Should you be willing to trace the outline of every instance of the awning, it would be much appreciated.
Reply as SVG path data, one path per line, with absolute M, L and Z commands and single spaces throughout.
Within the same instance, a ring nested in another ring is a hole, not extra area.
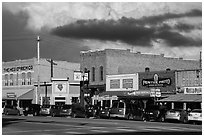
M 168 97 L 157 101 L 160 102 L 202 102 L 202 95 L 196 94 L 176 94 L 175 95 L 171 95 Z
M 146 97 L 144 98 L 149 97 L 150 97 L 150 91 L 148 90 L 137 90 L 139 91 L 135 90 L 133 91 L 107 91 L 99 94 L 99 96 L 108 96 L 112 97 L 110 96 L 125 97 L 137 97 L 141 98 Z
M 16 100 L 17 99 L 24 94 L 32 90 L 34 90 L 34 88 L 22 88 L 24 89 L 16 88 L 10 88 L 8 89 L 2 89 L 2 99 L 12 99 Z
M 32 100 L 33 99 L 34 89 L 31 89 L 31 90 L 27 92 L 19 97 L 17 98 L 20 100 Z

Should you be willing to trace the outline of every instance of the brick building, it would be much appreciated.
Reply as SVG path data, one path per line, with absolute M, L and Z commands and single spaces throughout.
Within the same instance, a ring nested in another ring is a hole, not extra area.
M 131 50 L 108 49 L 104 49 L 106 50 L 94 51 L 83 51 L 80 53 L 81 63 L 80 70 L 84 72 L 85 69 L 90 71 L 89 76 L 89 87 L 95 95 L 96 94 L 105 91 L 105 87 L 106 75 L 123 74 L 131 74 L 139 72 L 152 71 L 163 71 L 167 69 L 174 70 L 195 69 L 199 69 L 200 67 L 200 62 L 196 60 L 185 60 L 181 58 L 176 58 L 164 57 L 164 54 L 159 55 L 147 54 L 143 54 L 139 52 L 135 53 L 129 51 Z
M 46 103 L 55 104 L 56 102 L 69 104 L 74 101 L 78 101 L 80 89 L 79 81 L 74 81 L 74 71 L 80 71 L 80 63 L 75 63 L 64 61 L 54 61 L 53 70 L 51 66 L 50 59 L 45 59 L 41 58 L 38 65 L 37 58 L 31 58 L 33 59 L 19 60 L 2 63 L 2 99 L 5 104 L 9 104 L 14 105 L 18 104 L 21 107 L 26 104 L 32 103 L 36 104 L 44 104 L 46 98 L 49 99 Z M 64 91 L 63 89 L 59 90 L 64 92 L 64 94 L 59 93 L 54 95 L 52 91 L 56 89 L 53 87 L 58 85 L 62 86 L 60 87 L 66 86 L 67 89 Z M 61 100 L 55 100 L 56 96 L 62 96 L 67 95 Z M 40 87 L 39 91 L 37 90 L 38 86 L 38 77 L 39 75 Z M 56 81 L 51 81 L 51 72 L 53 72 L 53 77 Z M 62 78 L 65 83 L 62 83 Z M 61 78 L 61 83 L 59 82 Z M 39 72 L 38 70 L 39 67 Z

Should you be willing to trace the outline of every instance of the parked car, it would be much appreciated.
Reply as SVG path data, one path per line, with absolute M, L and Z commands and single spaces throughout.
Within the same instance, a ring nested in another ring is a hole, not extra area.
M 165 118 L 166 108 L 162 106 L 156 105 L 149 105 L 151 106 L 147 106 L 147 108 L 145 110 L 144 115 L 144 119 L 148 121 L 151 120 L 164 122 L 165 120 Z
M 188 114 L 186 110 L 180 109 L 172 109 L 167 111 L 165 116 L 165 120 L 176 120 L 180 122 L 187 123 L 188 121 Z
M 24 116 L 28 116 L 26 115 L 31 114 L 34 116 L 40 115 L 39 114 L 40 112 L 40 108 L 41 109 L 39 104 L 31 104 L 29 105 L 24 108 L 23 107 L 23 112 Z
M 50 115 L 50 112 L 51 108 L 56 107 L 53 105 L 45 105 L 41 106 L 41 108 L 39 114 L 42 115 Z
M 114 102 L 110 110 L 110 118 L 122 118 L 136 120 L 134 119 L 140 120 L 144 120 L 144 116 L 143 118 L 144 113 L 142 109 L 139 108 L 136 104 L 132 103 L 127 103 L 123 101 L 116 101 L 118 102 Z
M 20 111 L 18 110 L 16 106 L 9 105 L 5 105 L 4 110 L 3 108 L 3 113 L 6 115 L 20 115 Z
M 110 118 L 110 108 L 108 107 L 104 107 L 106 108 L 101 108 L 101 110 L 99 112 L 98 117 L 101 118 Z
M 71 115 L 73 118 L 80 117 L 85 117 L 83 118 L 87 117 L 85 108 L 81 106 L 78 104 L 73 104 L 72 106 L 72 110 Z
M 100 109 L 101 109 L 101 107 L 97 105 L 89 105 L 85 107 L 86 112 L 86 116 L 89 117 L 98 117 Z
M 72 106 L 70 105 L 64 104 L 66 105 L 58 106 L 52 106 L 50 112 L 50 113 L 52 117 L 59 116 L 71 116 L 72 108 Z
M 191 124 L 192 122 L 195 123 L 202 123 L 202 110 L 200 109 L 194 109 L 190 112 L 189 112 L 188 116 L 188 120 Z

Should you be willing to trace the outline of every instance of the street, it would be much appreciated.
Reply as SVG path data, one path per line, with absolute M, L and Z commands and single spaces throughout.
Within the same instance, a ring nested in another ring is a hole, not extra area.
M 131 121 L 129 120 L 105 119 L 81 118 L 57 117 L 49 117 L 35 116 L 37 117 L 30 116 L 24 117 L 26 116 L 6 116 L 2 115 L 2 135 L 202 135 L 202 125 L 185 124 L 179 123 L 171 123 L 163 122 L 165 123 L 157 122 Z

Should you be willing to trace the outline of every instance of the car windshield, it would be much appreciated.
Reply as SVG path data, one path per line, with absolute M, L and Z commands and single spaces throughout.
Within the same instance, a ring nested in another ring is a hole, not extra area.
M 202 113 L 202 111 L 198 109 L 194 109 L 196 110 L 192 110 L 192 112 L 201 113 Z
M 124 108 L 124 103 L 123 102 L 119 102 L 119 108 Z
M 168 111 L 172 113 L 178 112 L 181 112 L 183 110 L 179 109 L 173 109 L 171 110 Z
M 41 107 L 43 108 L 50 108 L 50 105 L 45 105 L 43 106 Z
M 65 105 L 61 107 L 63 108 L 61 109 L 71 109 L 71 105 Z
M 112 106 L 112 108 L 117 108 L 118 102 L 114 102 Z

